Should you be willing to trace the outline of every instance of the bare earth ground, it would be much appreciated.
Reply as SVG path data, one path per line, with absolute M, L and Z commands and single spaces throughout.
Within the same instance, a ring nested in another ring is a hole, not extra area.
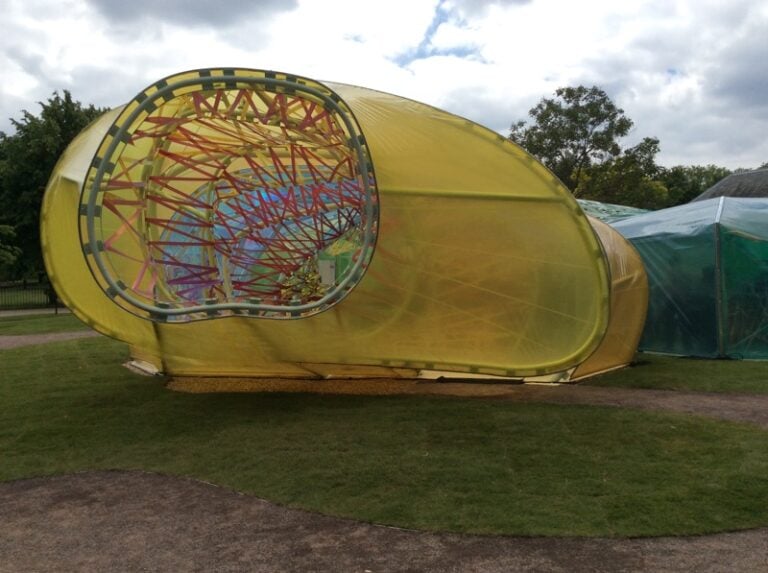
M 82 331 L 64 332 L 43 334 L 21 335 L 0 335 L 0 350 L 50 342 L 69 340 L 98 336 L 98 332 L 87 330 Z
M 345 520 L 281 507 L 260 499 L 190 479 L 131 471 L 85 473 L 0 483 L 0 572 L 39 571 L 320 571 L 374 573 L 389 571 L 481 572 L 522 571 L 688 571 L 749 572 L 768 571 L 768 528 L 706 536 L 627 539 L 527 538 L 461 535 L 410 531 Z M 768 430 L 768 396 L 732 395 L 587 387 L 471 384 L 473 394 L 512 400 L 591 404 L 676 411 L 754 423 Z M 432 383 L 409 384 L 412 393 L 444 393 L 465 395 L 468 384 Z M 0 337 L 0 349 L 12 347 L 7 339 L 25 339 L 25 345 L 88 335 L 80 332 L 35 336 Z M 324 391 L 344 391 L 344 381 L 322 382 Z M 384 388 L 378 380 L 369 385 L 379 393 Z
M 265 501 L 194 480 L 135 472 L 90 472 L 58 477 L 29 479 L 0 485 L 0 556 L 0 571 L 128 571 L 371 572 L 407 571 L 420 572 L 594 571 L 740 571 L 758 572 L 768 570 L 768 529 L 694 537 L 635 539 L 536 538 L 490 537 L 406 531 L 340 519 L 280 507 Z

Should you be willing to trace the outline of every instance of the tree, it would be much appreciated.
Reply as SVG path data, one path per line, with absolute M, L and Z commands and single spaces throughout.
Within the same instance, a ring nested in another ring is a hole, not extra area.
M 660 177 L 669 190 L 669 205 L 672 206 L 687 203 L 711 187 L 719 181 L 732 173 L 729 169 L 709 164 L 705 166 L 685 166 L 679 165 L 663 170 Z
M 13 244 L 22 251 L 14 268 L 14 273 L 17 277 L 44 272 L 41 249 L 39 243 L 39 213 L 45 187 L 55 164 L 67 146 L 79 132 L 103 111 L 91 105 L 85 107 L 73 99 L 68 91 L 64 91 L 62 96 L 55 92 L 45 103 L 40 102 L 41 112 L 39 117 L 23 110 L 21 120 L 11 120 L 17 132 L 10 136 L 0 131 L 0 224 L 13 226 L 16 237 Z
M 644 138 L 640 143 L 633 147 L 625 150 L 620 154 L 592 167 L 583 173 L 577 185 L 575 194 L 585 199 L 649 209 L 659 209 L 667 206 L 669 202 L 669 191 L 660 177 L 663 169 L 655 163 L 655 157 L 659 151 L 659 140 L 655 138 Z
M 10 241 L 14 238 L 15 234 L 12 227 L 5 225 L 0 225 L 0 273 L 11 267 L 20 253 L 19 249 L 11 244 Z
M 555 99 L 544 98 L 528 112 L 533 121 L 532 125 L 526 125 L 525 120 L 512 124 L 509 139 L 518 144 L 545 164 L 570 189 L 574 191 L 588 168 L 620 155 L 621 149 L 618 140 L 628 134 L 633 125 L 632 121 L 624 115 L 624 111 L 616 106 L 604 91 L 596 86 L 589 88 L 580 86 L 559 88 L 555 92 Z

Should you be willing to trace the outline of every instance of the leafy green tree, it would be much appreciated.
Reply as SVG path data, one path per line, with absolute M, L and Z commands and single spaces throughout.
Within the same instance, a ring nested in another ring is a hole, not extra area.
M 687 203 L 733 172 L 729 169 L 709 164 L 705 166 L 684 166 L 680 165 L 669 168 L 662 171 L 660 178 L 669 190 L 669 205 L 672 206 Z
M 633 125 L 632 121 L 624 115 L 624 111 L 616 106 L 605 92 L 596 86 L 590 88 L 579 86 L 556 89 L 554 98 L 544 98 L 528 112 L 533 121 L 530 126 L 524 121 L 519 121 L 511 126 L 509 138 L 540 160 L 571 190 L 575 190 L 585 173 L 591 166 L 619 156 L 622 150 L 618 140 L 628 134 Z
M 662 170 L 655 162 L 655 157 L 659 151 L 659 140 L 655 138 L 644 138 L 640 143 L 633 147 L 625 150 L 620 154 L 592 167 L 583 173 L 577 185 L 575 194 L 583 198 L 604 202 L 648 209 L 659 209 L 667 206 L 669 202 L 669 191 L 660 177 Z
M 11 244 L 11 242 L 15 236 L 13 228 L 6 225 L 0 225 L 0 276 L 2 276 L 3 271 L 7 271 L 16 260 L 21 251 L 18 248 Z
M 44 269 L 39 241 L 39 217 L 42 198 L 48 180 L 55 164 L 67 146 L 79 132 L 103 111 L 91 105 L 86 107 L 74 100 L 67 90 L 61 96 L 56 92 L 44 103 L 40 101 L 41 111 L 38 117 L 24 109 L 21 120 L 12 120 L 16 132 L 10 136 L 0 131 L 0 223 L 14 227 L 16 237 L 13 244 L 22 251 L 17 258 L 13 274 L 17 277 L 43 273 Z

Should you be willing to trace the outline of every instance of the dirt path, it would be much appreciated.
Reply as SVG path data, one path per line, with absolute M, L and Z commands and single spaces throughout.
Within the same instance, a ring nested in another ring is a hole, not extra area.
M 527 538 L 460 535 L 409 531 L 344 520 L 281 507 L 253 497 L 194 480 L 137 472 L 94 472 L 0 483 L 0 573 L 23 571 L 201 571 L 253 572 L 310 571 L 377 573 L 393 571 L 432 572 L 497 572 L 516 571 L 575 572 L 654 571 L 745 572 L 768 571 L 768 528 L 698 537 L 674 537 L 639 539 Z M 366 385 L 371 393 L 391 393 L 399 388 L 404 393 L 470 395 L 507 400 L 589 404 L 673 411 L 754 423 L 768 430 L 768 396 L 734 395 L 574 386 L 503 385 L 389 381 L 375 380 Z M 0 349 L 96 335 L 89 331 L 29 336 L 0 336 Z M 324 391 L 337 392 L 364 387 L 357 381 L 319 382 Z M 318 382 L 308 382 L 317 392 Z
M 0 335 L 0 350 L 8 349 L 51 342 L 69 340 L 97 336 L 100 334 L 90 330 L 82 330 L 84 331 L 64 332 L 43 334 L 23 335 Z
M 268 502 L 194 480 L 136 472 L 91 472 L 44 479 L 40 478 L 0 484 L 0 572 L 37 571 L 134 571 L 363 572 L 377 573 L 393 571 L 434 572 L 484 572 L 531 571 L 564 572 L 642 571 L 755 572 L 768 570 L 768 529 L 694 537 L 635 539 L 524 538 L 439 534 L 395 529 L 334 518 L 276 506 Z
M 707 393 L 663 390 L 598 387 L 583 385 L 576 386 L 546 387 L 526 386 L 520 387 L 519 396 L 512 392 L 507 398 L 515 400 L 567 404 L 585 404 L 668 411 L 706 416 L 730 421 L 754 423 L 768 430 L 768 395 Z

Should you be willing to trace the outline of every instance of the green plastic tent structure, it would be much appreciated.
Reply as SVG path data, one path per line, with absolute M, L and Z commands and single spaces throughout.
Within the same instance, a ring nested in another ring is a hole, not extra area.
M 584 199 L 577 199 L 577 201 L 584 212 L 588 215 L 609 224 L 616 222 L 625 218 L 648 212 L 648 210 L 639 208 Z
M 645 329 L 639 346 L 640 350 L 682 355 L 759 359 L 768 359 L 768 219 L 768 199 L 720 197 L 635 216 L 613 223 L 614 228 L 631 241 L 642 257 L 649 279 L 649 308 Z

